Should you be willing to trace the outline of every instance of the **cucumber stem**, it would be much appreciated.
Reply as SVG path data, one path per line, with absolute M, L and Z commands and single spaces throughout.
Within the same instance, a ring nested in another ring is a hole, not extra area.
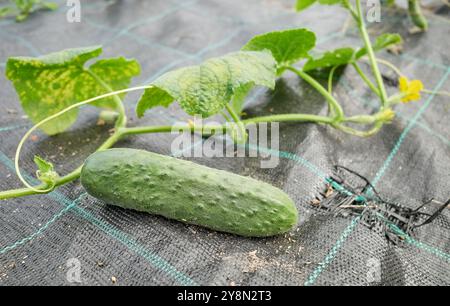
M 38 185 L 31 188 L 29 187 L 4 191 L 0 192 L 0 200 L 32 195 L 39 194 L 45 194 L 54 190 L 55 188 L 79 178 L 82 165 L 68 174 L 57 179 L 52 189 L 44 190 L 47 186 L 43 184 Z M 258 117 L 240 121 L 245 125 L 248 125 L 263 122 L 308 122 L 330 124 L 334 126 L 334 119 L 330 117 L 306 114 L 284 114 L 280 115 L 275 115 Z M 125 127 L 117 129 L 97 150 L 98 151 L 104 150 L 110 148 L 118 141 L 124 137 L 132 135 L 154 133 L 164 133 L 171 132 L 174 126 L 143 126 L 141 127 Z M 203 133 L 204 130 L 212 131 L 221 129 L 225 133 L 227 129 L 227 125 L 204 125 L 200 127 L 195 127 L 187 125 L 184 127 L 180 127 L 192 132 L 199 132 Z M 341 126 L 335 126 L 339 129 L 357 136 L 367 136 L 367 132 L 360 132 Z
M 338 101 L 319 83 L 313 78 L 303 71 L 295 68 L 291 66 L 290 65 L 287 69 L 295 73 L 304 80 L 317 90 L 327 101 L 329 105 L 330 108 L 334 110 L 335 114 L 334 122 L 341 122 L 344 117 L 344 113 L 342 108 Z
M 361 6 L 361 0 L 356 0 L 357 14 L 357 20 L 359 30 L 365 44 L 365 47 L 367 51 L 367 55 L 369 59 L 371 65 L 372 71 L 376 81 L 381 100 L 382 108 L 388 107 L 388 101 L 386 90 L 384 84 L 377 62 L 369 36 L 365 25 L 364 18 Z
M 363 80 L 370 88 L 376 95 L 380 96 L 380 92 L 379 90 L 372 82 L 362 70 L 359 65 L 355 62 L 353 62 L 352 65 L 359 75 L 360 75 Z
M 411 19 L 416 26 L 425 31 L 428 29 L 428 23 L 421 10 L 420 5 L 420 1 L 418 0 L 408 0 L 408 11 L 411 18 Z

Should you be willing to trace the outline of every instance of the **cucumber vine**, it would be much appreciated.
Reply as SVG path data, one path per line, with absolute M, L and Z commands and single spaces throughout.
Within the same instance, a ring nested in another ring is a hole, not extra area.
M 39 157 L 34 157 L 38 168 L 37 177 L 42 183 L 33 187 L 21 174 L 19 163 L 21 150 L 26 139 L 38 128 L 51 136 L 63 132 L 76 121 L 79 106 L 88 104 L 118 112 L 114 130 L 110 136 L 96 151 L 100 151 L 111 147 L 122 138 L 138 134 L 172 132 L 172 125 L 128 127 L 122 99 L 126 93 L 138 90 L 144 91 L 136 106 L 136 114 L 141 117 L 150 109 L 159 106 L 167 107 L 176 100 L 187 114 L 207 117 L 221 113 L 227 121 L 232 120 L 236 125 L 231 131 L 228 124 L 199 126 L 188 123 L 181 129 L 206 136 L 219 130 L 230 134 L 235 142 L 242 143 L 246 142 L 245 127 L 253 124 L 265 122 L 306 122 L 323 124 L 352 135 L 364 137 L 373 135 L 393 120 L 395 113 L 393 106 L 420 99 L 421 93 L 436 93 L 425 90 L 419 80 L 409 81 L 392 63 L 376 58 L 375 52 L 402 41 L 398 34 L 384 34 L 371 41 L 365 24 L 360 0 L 356 0 L 356 7 L 348 0 L 319 0 L 325 4 L 342 3 L 356 22 L 364 46 L 360 48 L 345 47 L 312 56 L 316 41 L 316 35 L 307 29 L 295 29 L 271 32 L 254 37 L 239 51 L 208 60 L 199 65 L 187 67 L 168 72 L 148 85 L 128 88 L 132 78 L 140 74 L 140 66 L 136 60 L 121 57 L 99 60 L 86 67 L 87 62 L 99 56 L 103 50 L 99 46 L 71 49 L 38 57 L 13 57 L 7 61 L 6 76 L 14 85 L 24 110 L 35 125 L 24 135 L 17 148 L 15 159 L 15 168 L 20 179 L 26 187 L 0 192 L 0 199 L 5 199 L 50 192 L 60 186 L 80 177 L 81 166 L 64 176 L 58 176 L 52 164 Z M 287 72 L 294 73 L 320 93 L 327 102 L 329 110 L 328 115 L 306 114 L 281 114 L 249 118 L 242 117 L 245 98 L 255 85 L 275 89 L 276 79 Z M 375 114 L 346 115 L 339 101 L 333 94 L 333 77 L 338 67 L 352 66 L 367 86 L 379 99 L 379 109 Z M 398 92 L 389 97 L 378 64 L 386 65 L 399 75 L 400 88 Z M 328 87 L 323 86 L 313 75 L 314 70 L 328 73 Z M 367 75 L 361 68 L 359 62 L 367 59 L 370 65 L 372 76 Z

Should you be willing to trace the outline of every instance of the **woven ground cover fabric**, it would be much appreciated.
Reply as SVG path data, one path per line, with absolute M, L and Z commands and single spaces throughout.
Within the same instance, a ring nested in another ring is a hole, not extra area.
M 326 179 L 333 175 L 335 165 L 343 165 L 368 178 L 383 198 L 413 209 L 432 197 L 444 202 L 450 197 L 450 105 L 444 96 L 424 95 L 421 100 L 398 108 L 398 116 L 377 135 L 364 139 L 344 134 L 328 127 L 311 124 L 280 124 L 280 150 L 269 152 L 280 156 L 280 163 L 275 169 L 260 169 L 260 158 L 194 158 L 193 162 L 259 179 L 281 188 L 291 196 L 299 211 L 299 225 L 289 234 L 270 238 L 252 239 L 220 233 L 155 216 L 112 207 L 87 195 L 78 181 L 66 185 L 49 194 L 0 201 L 0 285 L 74 285 L 67 280 L 68 260 L 75 257 L 81 263 L 81 283 L 85 285 L 110 285 L 113 277 L 119 285 L 450 285 L 450 210 L 446 209 L 434 222 L 418 229 L 414 236 L 396 245 L 362 224 L 357 216 L 338 216 L 316 209 L 310 202 L 326 188 Z M 132 82 L 136 85 L 146 84 L 171 69 L 199 63 L 205 59 L 237 50 L 254 35 L 278 29 L 308 27 L 318 35 L 318 49 L 325 50 L 343 46 L 359 46 L 361 42 L 354 24 L 346 27 L 348 16 L 341 8 L 315 6 L 299 15 L 293 11 L 293 1 L 230 0 L 152 1 L 94 1 L 82 1 L 82 18 L 80 23 L 67 23 L 65 1 L 59 1 L 60 7 L 56 12 L 38 12 L 21 24 L 8 19 L 0 20 L 0 191 L 22 186 L 14 173 L 13 158 L 17 144 L 31 124 L 24 114 L 12 85 L 5 77 L 5 62 L 9 56 L 36 56 L 63 49 L 102 44 L 105 57 L 123 56 L 137 59 L 141 64 L 143 73 Z M 409 21 L 404 10 L 383 10 L 381 23 L 370 25 L 370 33 L 400 32 L 404 39 L 404 52 L 398 56 L 383 51 L 382 57 L 394 62 L 408 76 L 420 78 L 428 89 L 450 91 L 450 40 L 449 8 L 426 14 L 431 27 L 425 35 L 408 33 Z M 31 158 L 36 154 L 51 159 L 59 173 L 66 173 L 78 166 L 108 135 L 108 127 L 96 125 L 98 111 L 91 107 L 83 107 L 77 122 L 68 132 L 51 137 L 36 132 L 37 139 L 26 143 L 21 164 L 24 173 L 31 176 L 36 169 Z M 278 80 L 275 91 L 255 90 L 247 101 L 247 116 L 300 112 L 326 114 L 327 104 L 318 93 L 295 75 L 288 73 Z M 377 101 L 351 68 L 343 70 L 335 82 L 335 90 L 348 114 L 367 113 L 374 111 Z M 140 93 L 131 93 L 125 101 L 131 125 L 155 125 L 171 123 L 188 118 L 177 105 L 154 109 L 138 120 L 133 111 Z M 168 134 L 138 135 L 121 141 L 115 146 L 138 148 L 169 155 L 172 136 Z M 375 281 L 368 276 L 371 262 L 380 263 L 380 278 Z

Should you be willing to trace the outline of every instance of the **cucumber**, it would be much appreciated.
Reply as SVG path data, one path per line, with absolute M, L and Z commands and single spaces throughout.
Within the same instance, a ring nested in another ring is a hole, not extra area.
M 210 168 L 187 161 L 141 150 L 124 149 L 110 149 L 92 154 L 86 161 L 81 172 L 81 183 L 90 195 L 112 205 L 163 216 L 167 218 L 202 226 L 215 230 L 250 237 L 262 237 L 280 234 L 288 231 L 297 223 L 298 213 L 293 201 L 281 190 L 264 182 L 220 170 Z

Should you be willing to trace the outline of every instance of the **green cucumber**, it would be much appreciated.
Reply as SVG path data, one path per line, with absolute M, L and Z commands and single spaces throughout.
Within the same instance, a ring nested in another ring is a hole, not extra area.
M 113 205 L 158 215 L 184 222 L 202 226 L 219 231 L 250 237 L 262 237 L 280 234 L 288 231 L 297 223 L 298 213 L 293 201 L 281 190 L 266 183 L 224 171 L 210 168 L 187 161 L 141 150 L 129 149 L 110 149 L 92 154 L 86 161 L 81 172 L 81 183 L 90 195 Z

